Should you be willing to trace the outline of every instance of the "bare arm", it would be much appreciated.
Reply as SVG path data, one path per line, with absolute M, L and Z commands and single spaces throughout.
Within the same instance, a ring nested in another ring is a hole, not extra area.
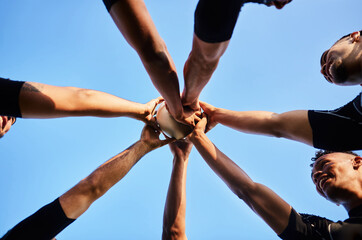
M 169 185 L 165 207 L 164 211 L 163 224 L 163 228 L 162 239 L 166 240 L 171 239 L 187 239 L 185 231 L 186 198 L 186 176 L 188 160 L 192 145 L 189 141 L 180 140 L 170 144 L 171 151 L 172 151 L 174 156 L 172 173 Z
M 281 137 L 301 142 L 313 146 L 313 136 L 311 127 L 309 123 L 307 110 L 299 110 L 291 111 L 279 114 L 273 112 L 261 111 L 234 111 L 215 107 L 204 102 L 199 102 L 202 108 L 209 118 L 208 122 L 207 131 L 219 123 L 239 131 L 247 133 L 265 135 L 277 137 Z
M 193 114 L 184 112 L 181 101 L 178 78 L 175 65 L 171 57 L 163 40 L 159 34 L 143 0 L 123 0 L 115 3 L 111 8 L 109 12 L 113 20 L 129 44 L 135 49 L 139 56 L 154 85 L 165 100 L 172 116 L 178 121 L 188 124 L 194 125 L 194 119 Z
M 142 132 L 141 139 L 131 146 L 122 152 L 107 161 L 100 166 L 86 178 L 82 180 L 59 198 L 62 207 L 67 217 L 72 219 L 76 219 L 86 211 L 92 203 L 104 194 L 114 185 L 124 177 L 130 170 L 145 154 L 174 140 L 175 139 L 170 139 L 160 140 L 159 137 L 160 132 L 151 127 L 146 125 Z
M 155 99 L 145 104 L 138 103 L 126 100 L 110 94 L 98 91 L 73 87 L 61 87 L 38 83 L 30 82 L 26 82 L 21 89 L 19 99 L 21 112 L 24 118 L 51 118 L 75 116 L 117 117 L 125 116 L 148 122 L 154 121 L 153 117 L 154 111 L 158 103 L 162 102 L 162 98 Z
M 291 210 L 291 206 L 270 189 L 263 185 L 255 182 L 237 165 L 217 148 L 207 137 L 204 133 L 204 131 L 206 124 L 206 118 L 204 117 L 196 126 L 195 130 L 189 137 L 199 152 L 206 162 L 221 179 L 227 184 L 229 188 L 253 210 L 257 214 L 278 234 L 281 234 L 287 226 Z

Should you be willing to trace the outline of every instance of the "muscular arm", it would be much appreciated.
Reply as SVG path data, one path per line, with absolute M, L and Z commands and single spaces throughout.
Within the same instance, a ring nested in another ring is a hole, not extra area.
M 186 176 L 188 160 L 192 146 L 191 142 L 180 140 L 169 145 L 174 155 L 172 173 L 169 185 L 166 201 L 164 212 L 163 221 L 163 228 L 162 239 L 166 240 L 171 239 L 187 239 L 185 231 L 186 198 Z
M 174 140 L 172 139 L 159 140 L 159 132 L 150 126 L 145 126 L 140 140 L 122 152 L 108 160 L 100 166 L 86 178 L 82 180 L 59 198 L 62 207 L 67 217 L 72 219 L 76 219 L 86 211 L 92 203 L 104 194 L 114 185 L 123 178 L 138 161 L 147 153 Z
M 126 116 L 145 121 L 151 120 L 151 114 L 156 106 L 162 99 L 156 99 L 146 104 L 142 104 L 126 100 L 107 93 L 98 91 L 73 87 L 61 87 L 31 82 L 26 82 L 21 89 L 19 99 L 19 103 L 23 118 L 51 118 L 75 116 L 119 117 Z
M 313 136 L 311 127 L 308 118 L 308 110 L 299 110 L 291 111 L 279 114 L 265 111 L 235 111 L 214 107 L 211 105 L 204 102 L 199 103 L 209 118 L 208 129 L 209 130 L 218 123 L 225 125 L 236 130 L 248 133 L 265 135 L 277 137 L 281 137 L 301 142 L 313 146 Z
M 193 125 L 193 116 L 184 112 L 181 101 L 178 78 L 175 65 L 167 49 L 166 45 L 157 30 L 143 0 L 123 0 L 121 1 L 116 1 L 111 7 L 109 11 L 110 15 L 128 43 L 135 49 L 139 56 L 154 85 L 165 100 L 171 114 L 176 120 L 184 123 Z
M 229 188 L 253 210 L 257 214 L 278 234 L 282 233 L 287 226 L 291 209 L 290 205 L 287 203 L 275 193 L 264 185 L 255 182 L 237 165 L 217 148 L 206 136 L 203 131 L 202 124 L 206 124 L 206 120 L 204 117 L 203 120 L 199 122 L 193 133 L 191 134 L 190 139 L 206 162 L 221 179 L 227 184 Z

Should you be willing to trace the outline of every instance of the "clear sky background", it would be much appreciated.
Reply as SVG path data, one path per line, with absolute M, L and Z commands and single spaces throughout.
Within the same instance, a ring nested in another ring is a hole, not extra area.
M 201 94 L 201 99 L 216 106 L 234 110 L 264 110 L 278 112 L 299 109 L 336 109 L 354 98 L 361 90 L 360 86 L 342 87 L 329 84 L 320 73 L 319 61 L 321 54 L 343 35 L 361 29 L 362 0 L 295 0 L 282 10 L 249 3 L 243 7 L 230 44 L 210 82 Z M 104 91 L 132 101 L 144 103 L 159 95 L 153 86 L 137 54 L 127 43 L 116 27 L 101 1 L 79 0 L 48 1 L 42 0 L 0 0 L 0 76 L 18 80 L 38 82 L 61 86 L 73 86 Z M 128 118 L 107 119 L 86 117 L 43 120 L 19 119 L 14 127 L 0 142 L 0 236 L 20 221 L 62 194 L 91 172 L 102 163 L 138 140 L 144 123 Z M 161 239 L 162 217 L 172 165 L 172 156 L 167 145 L 147 155 L 115 186 L 104 196 L 92 205 L 89 210 L 60 234 L 57 239 L 111 240 L 116 239 Z M 318 195 L 310 178 L 310 158 L 316 150 L 312 147 L 293 141 L 262 136 L 249 135 L 218 125 L 207 136 L 256 181 L 265 184 L 281 196 L 298 211 L 320 215 L 335 220 L 348 218 L 345 210 L 327 201 Z M 216 176 L 193 148 L 188 166 L 186 229 L 188 238 L 200 240 L 225 239 L 279 239 L 271 229 L 228 189 L 226 185 Z M 184 1 L 146 0 L 147 7 L 177 66 L 181 90 L 183 86 L 183 66 L 191 48 L 196 0 Z

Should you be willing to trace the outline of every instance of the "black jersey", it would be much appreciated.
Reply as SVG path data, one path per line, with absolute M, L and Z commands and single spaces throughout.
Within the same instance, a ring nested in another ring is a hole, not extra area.
M 275 0 L 226 0 L 228 1 L 220 0 L 199 0 L 195 11 L 194 18 L 194 32 L 202 41 L 210 43 L 217 43 L 225 41 L 230 40 L 240 12 L 242 7 L 246 3 L 256 3 L 268 5 Z
M 328 219 L 313 215 L 307 214 L 299 214 L 293 208 L 290 216 L 288 226 L 279 237 L 284 240 L 362 240 L 362 205 L 352 210 L 349 213 L 349 218 L 343 221 L 334 222 Z
M 362 141 L 358 141 L 356 138 L 362 135 L 362 103 L 362 91 L 357 97 L 345 105 L 334 110 L 309 110 L 308 113 L 309 122 L 313 132 L 313 146 L 317 148 L 336 151 L 357 150 L 362 150 Z
M 13 228 L 6 233 L 0 240 L 17 240 L 24 239 L 49 240 L 53 238 L 65 228 L 75 220 L 67 218 L 60 204 L 59 199 L 56 199 L 51 203 L 43 207 L 33 214 L 19 223 Z
M 21 111 L 19 105 L 19 99 L 20 91 L 24 83 L 25 82 L 17 81 L 12 81 L 8 79 L 0 78 L 0 116 L 4 116 L 21 117 Z

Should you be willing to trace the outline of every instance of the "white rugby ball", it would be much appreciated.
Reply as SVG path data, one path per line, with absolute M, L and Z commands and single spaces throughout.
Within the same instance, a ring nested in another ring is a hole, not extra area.
M 166 135 L 170 137 L 174 137 L 176 139 L 181 139 L 185 137 L 192 132 L 193 128 L 190 126 L 177 122 L 168 111 L 165 105 L 165 103 L 162 103 L 159 107 L 157 113 L 156 118 L 159 125 L 161 129 Z

